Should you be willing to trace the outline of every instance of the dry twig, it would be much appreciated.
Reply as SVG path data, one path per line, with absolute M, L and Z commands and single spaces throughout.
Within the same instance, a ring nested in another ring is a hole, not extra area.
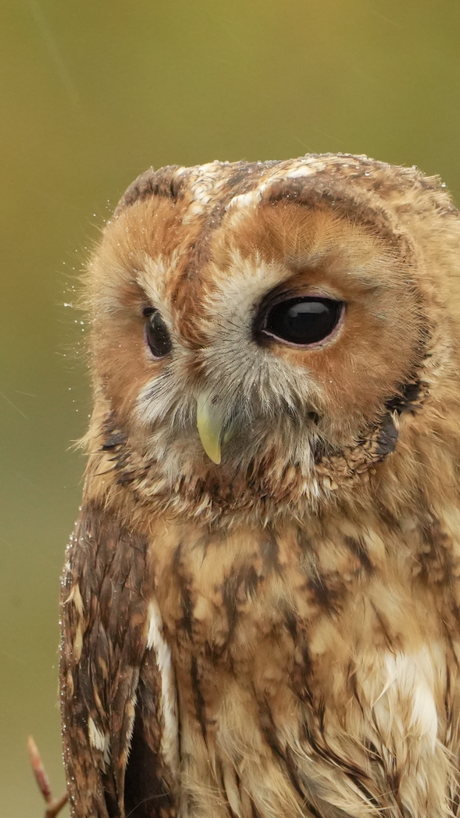
M 28 742 L 28 748 L 32 769 L 38 785 L 46 804 L 45 818 L 56 818 L 69 799 L 67 791 L 61 798 L 54 800 L 49 780 L 38 750 L 33 738 L 29 735 Z

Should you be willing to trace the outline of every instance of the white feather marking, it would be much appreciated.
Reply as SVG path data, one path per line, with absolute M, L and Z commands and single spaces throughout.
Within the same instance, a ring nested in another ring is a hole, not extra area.
M 326 167 L 326 163 L 320 161 L 316 161 L 309 164 L 303 164 L 296 168 L 286 173 L 286 178 L 296 178 L 308 176 L 322 170 Z
M 73 601 L 75 607 L 80 617 L 84 616 L 83 615 L 83 603 L 80 591 L 78 584 L 74 584 L 64 604 L 68 604 L 69 602 Z
M 102 733 L 96 725 L 92 717 L 88 717 L 88 733 L 91 746 L 102 752 L 104 764 L 108 764 L 110 760 L 110 738 L 108 734 Z
M 314 167 L 308 166 L 302 166 L 304 167 L 299 167 L 293 170 L 288 172 L 286 175 L 287 178 L 292 178 L 305 177 L 314 174 L 316 170 Z
M 159 671 L 161 679 L 161 708 L 164 724 L 161 746 L 165 760 L 175 774 L 178 770 L 178 724 L 175 681 L 170 649 L 163 636 L 163 627 L 162 618 L 156 600 L 152 599 L 149 604 L 149 616 L 147 640 L 147 647 L 155 651 Z
M 259 202 L 261 197 L 261 193 L 260 189 L 256 189 L 244 194 L 236 195 L 238 196 L 233 197 L 227 206 L 226 210 L 232 209 L 235 207 L 242 208 L 255 206 Z
M 225 183 L 222 179 L 222 164 L 216 161 L 197 168 L 197 173 L 191 175 L 189 182 L 189 189 L 192 199 L 191 203 L 186 213 L 183 218 L 183 223 L 186 224 L 192 220 L 195 216 L 205 212 L 209 203 L 211 196 Z
M 437 713 L 433 690 L 434 684 L 434 677 L 433 656 L 425 649 L 413 654 L 387 654 L 385 661 L 385 667 L 387 678 L 383 690 L 375 702 L 374 707 L 384 694 L 398 702 L 400 707 L 403 701 L 410 703 L 410 718 L 409 727 L 420 738 L 427 738 L 433 750 L 436 742 L 438 726 Z

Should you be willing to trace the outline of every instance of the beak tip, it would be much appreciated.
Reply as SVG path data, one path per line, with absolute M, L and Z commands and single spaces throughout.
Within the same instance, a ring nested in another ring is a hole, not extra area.
M 222 419 L 212 404 L 207 393 L 202 393 L 197 400 L 197 427 L 202 446 L 205 452 L 212 462 L 219 466 L 221 462 Z
M 218 441 L 214 439 L 208 440 L 201 438 L 202 447 L 205 453 L 210 460 L 218 466 L 221 462 L 221 449 Z

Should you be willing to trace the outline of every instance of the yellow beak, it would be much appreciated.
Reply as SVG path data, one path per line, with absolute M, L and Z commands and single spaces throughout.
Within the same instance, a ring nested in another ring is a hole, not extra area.
M 223 431 L 224 420 L 218 403 L 213 403 L 213 395 L 207 392 L 201 392 L 197 398 L 197 426 L 200 439 L 205 452 L 212 461 L 216 464 L 220 464 L 221 460 L 222 431 Z

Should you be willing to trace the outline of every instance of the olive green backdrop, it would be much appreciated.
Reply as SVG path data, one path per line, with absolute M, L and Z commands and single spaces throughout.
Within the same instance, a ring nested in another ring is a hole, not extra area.
M 128 183 L 149 165 L 194 164 L 214 160 L 288 158 L 308 152 L 354 152 L 440 174 L 460 202 L 460 3 L 456 0 L 80 0 L 4 0 L 0 5 L 0 178 L 1 182 L 0 367 L 0 553 L 0 814 L 6 818 L 41 818 L 44 809 L 29 770 L 25 749 L 26 734 L 34 733 L 57 791 L 63 788 L 57 701 L 58 586 L 65 545 L 78 510 L 83 459 L 69 447 L 84 431 L 89 409 L 89 391 L 80 347 L 86 326 L 71 307 L 79 271 L 100 227 Z

